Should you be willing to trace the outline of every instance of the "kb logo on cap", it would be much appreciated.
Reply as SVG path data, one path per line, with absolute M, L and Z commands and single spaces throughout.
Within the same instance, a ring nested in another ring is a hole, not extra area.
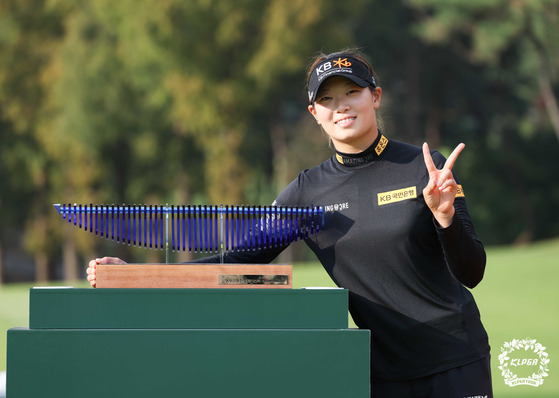
M 342 68 L 346 67 L 351 67 L 352 63 L 347 60 L 347 58 L 341 59 L 343 58 L 338 58 L 338 59 L 331 62 L 329 61 L 320 66 L 316 68 L 317 74 L 318 75 L 319 75 L 333 68 L 334 67 Z
M 376 87 L 375 79 L 372 75 L 372 71 L 368 65 L 358 59 L 342 54 L 337 54 L 329 58 L 322 61 L 312 70 L 309 77 L 308 88 L 309 102 L 313 103 L 316 99 L 316 95 L 323 81 L 329 77 L 337 75 L 345 77 L 353 81 L 354 83 L 363 88 L 369 86 Z

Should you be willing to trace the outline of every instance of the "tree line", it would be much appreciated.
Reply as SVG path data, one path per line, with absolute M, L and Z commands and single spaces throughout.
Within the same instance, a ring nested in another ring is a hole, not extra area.
M 16 280 L 24 263 L 31 263 L 36 280 L 80 277 L 84 261 L 108 250 L 135 261 L 158 261 L 161 254 L 111 246 L 62 222 L 52 207 L 52 203 L 155 203 L 268 204 L 302 169 L 311 167 L 332 155 L 326 139 L 306 111 L 305 71 L 314 54 L 356 46 L 368 54 L 383 88 L 382 120 L 384 133 L 390 138 L 418 144 L 426 140 L 445 155 L 460 141 L 468 146 L 456 165 L 476 228 L 485 244 L 519 243 L 559 236 L 559 220 L 554 207 L 559 198 L 559 108 L 557 102 L 559 59 L 559 1 L 553 0 L 494 0 L 485 2 L 430 0 L 367 1 L 243 0 L 151 0 L 114 2 L 106 0 L 5 0 L 0 5 L 0 279 Z

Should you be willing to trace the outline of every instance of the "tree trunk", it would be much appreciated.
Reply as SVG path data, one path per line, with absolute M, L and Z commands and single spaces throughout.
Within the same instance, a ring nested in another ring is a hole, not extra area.
M 43 216 L 36 216 L 34 224 L 34 238 L 37 242 L 33 251 L 35 260 L 35 281 L 43 283 L 49 281 L 48 258 L 46 249 L 48 237 L 47 228 L 47 219 Z M 41 198 L 44 195 L 40 195 Z
M 65 223 L 65 239 L 63 245 L 63 260 L 64 276 L 64 280 L 68 282 L 72 281 L 76 281 L 78 278 L 78 259 L 76 247 L 74 237 L 72 225 L 69 223 Z
M 553 92 L 552 84 L 551 67 L 548 59 L 545 45 L 538 38 L 534 32 L 532 25 L 529 20 L 527 14 L 527 27 L 526 32 L 529 39 L 534 46 L 537 55 L 539 67 L 538 81 L 540 88 L 540 92 L 553 129 L 559 141 L 559 108 L 556 97 Z
M 547 112 L 551 122 L 552 127 L 558 140 L 559 140 L 559 107 L 556 99 L 552 89 L 552 85 L 550 79 L 549 74 L 543 71 L 543 66 L 541 71 L 538 77 L 541 95 Z
M 46 253 L 43 251 L 38 251 L 35 255 L 35 281 L 41 283 L 48 282 L 49 278 L 48 271 L 48 259 Z
M 3 255 L 2 249 L 2 245 L 0 241 L 0 287 L 3 283 L 3 258 L 2 253 Z

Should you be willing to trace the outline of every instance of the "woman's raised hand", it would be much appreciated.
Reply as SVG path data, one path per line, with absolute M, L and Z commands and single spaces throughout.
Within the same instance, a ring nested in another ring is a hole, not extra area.
M 451 225 L 455 212 L 453 204 L 458 190 L 458 186 L 452 174 L 452 168 L 461 151 L 466 147 L 463 143 L 459 144 L 449 156 L 442 169 L 437 169 L 431 156 L 428 144 L 424 142 L 423 147 L 423 153 L 425 162 L 429 175 L 429 181 L 423 192 L 424 198 L 428 206 L 441 227 L 445 228 Z
M 92 287 L 96 288 L 96 266 L 99 264 L 125 264 L 127 263 L 119 258 L 113 257 L 104 257 L 102 258 L 97 258 L 89 262 L 87 270 L 87 279 Z

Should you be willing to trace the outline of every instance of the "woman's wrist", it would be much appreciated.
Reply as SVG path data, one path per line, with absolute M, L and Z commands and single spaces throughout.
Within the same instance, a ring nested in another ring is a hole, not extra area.
M 455 212 L 455 211 L 454 207 L 452 207 L 450 212 L 444 213 L 433 213 L 434 218 L 440 228 L 448 228 L 452 223 L 454 218 Z

